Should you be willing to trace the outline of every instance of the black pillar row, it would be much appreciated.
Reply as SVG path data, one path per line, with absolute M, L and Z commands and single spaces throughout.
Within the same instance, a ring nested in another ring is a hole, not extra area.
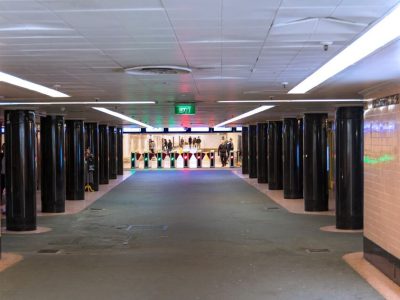
M 94 191 L 98 191 L 99 189 L 99 134 L 98 123 L 85 123 L 85 147 L 90 149 L 94 159 L 93 183 L 92 187 Z
M 242 174 L 247 174 L 249 173 L 248 162 L 248 127 L 243 127 L 242 130 Z
M 292 199 L 303 198 L 303 121 L 295 118 L 284 118 L 283 123 L 283 180 L 284 198 Z
M 66 189 L 65 156 L 65 139 L 64 116 L 47 116 L 45 117 L 41 117 L 40 124 L 41 172 L 41 194 L 42 212 L 55 213 L 65 212 Z
M 336 113 L 336 227 L 339 229 L 363 229 L 363 134 L 363 107 L 339 107 Z
M 102 184 L 108 184 L 109 182 L 109 139 L 108 126 L 106 125 L 99 125 L 99 183 Z
M 283 187 L 283 175 L 282 146 L 282 121 L 270 121 L 268 124 L 268 148 L 268 188 L 271 190 L 281 190 Z
M 121 128 L 117 128 L 117 174 L 119 175 L 123 175 L 123 129 Z
M 268 124 L 266 123 L 261 123 L 257 124 L 257 175 L 258 183 L 268 183 L 268 170 L 267 147 L 267 136 Z
M 304 114 L 304 140 L 303 149 L 304 153 L 303 158 L 303 189 L 305 208 L 306 211 L 324 211 L 328 210 L 328 199 L 329 195 L 328 188 L 327 152 L 327 114 L 321 113 Z
M 248 160 L 249 174 L 249 178 L 257 178 L 257 126 L 255 125 L 249 125 L 248 144 Z
M 35 149 L 35 115 L 33 111 L 26 111 L 5 111 L 5 133 L 6 147 L 5 151 L 6 165 L 6 226 L 7 230 L 16 231 L 31 231 L 36 229 L 36 178 Z
M 85 184 L 84 179 L 85 170 L 84 155 L 84 122 L 81 120 L 66 120 L 66 133 L 65 131 L 66 138 L 66 196 L 68 200 L 84 200 L 84 196 L 85 192 L 84 187 Z
M 117 131 L 116 127 L 112 126 L 109 126 L 109 179 L 116 179 L 117 177 Z

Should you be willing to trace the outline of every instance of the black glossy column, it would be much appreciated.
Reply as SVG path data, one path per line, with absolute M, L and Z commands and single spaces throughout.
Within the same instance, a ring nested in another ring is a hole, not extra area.
M 41 174 L 41 194 L 42 212 L 57 213 L 65 212 L 66 189 L 65 156 L 65 135 L 64 116 L 47 116 L 41 117 L 40 122 Z
M 266 123 L 261 123 L 257 124 L 257 175 L 258 183 L 268 183 L 268 170 L 267 147 L 267 136 L 268 124 Z
M 94 158 L 94 162 L 93 181 L 93 185 L 92 187 L 94 191 L 98 191 L 99 189 L 99 134 L 98 123 L 85 123 L 85 148 L 89 148 Z
M 117 128 L 117 175 L 123 175 L 123 129 L 121 128 Z
M 328 186 L 327 155 L 327 114 L 320 113 L 310 114 L 304 114 L 304 118 L 303 163 L 303 191 L 305 207 L 305 211 L 324 211 L 328 210 L 328 199 L 329 195 Z
M 283 182 L 284 198 L 291 199 L 303 198 L 303 121 L 295 118 L 284 118 L 283 123 Z
M 242 130 L 242 174 L 247 174 L 249 173 L 248 162 L 248 127 L 243 127 Z
M 336 227 L 339 229 L 362 229 L 363 227 L 363 141 L 363 107 L 339 107 L 336 113 Z
M 81 120 L 66 120 L 66 130 L 65 134 L 66 138 L 66 185 L 66 194 L 67 200 L 84 200 L 84 193 L 85 195 L 84 187 L 85 183 L 84 182 L 85 163 L 84 162 L 84 122 Z
M 249 178 L 257 178 L 257 126 L 255 125 L 249 125 L 248 140 L 248 162 L 249 174 Z
M 18 231 L 30 231 L 36 229 L 36 178 L 35 149 L 35 114 L 31 111 L 5 111 L 5 137 L 6 145 L 5 149 L 6 167 L 6 226 L 7 230 Z
M 116 127 L 112 126 L 109 126 L 109 179 L 116 179 L 117 177 L 117 131 Z
M 271 190 L 281 190 L 283 187 L 283 172 L 282 149 L 282 121 L 272 121 L 268 123 L 268 143 L 267 147 L 268 159 L 268 188 Z
M 102 184 L 108 184 L 109 182 L 109 130 L 107 125 L 99 125 L 99 183 Z

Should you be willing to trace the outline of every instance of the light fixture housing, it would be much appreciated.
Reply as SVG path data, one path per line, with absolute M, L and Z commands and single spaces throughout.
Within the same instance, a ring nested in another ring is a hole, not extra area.
M 132 118 L 122 114 L 108 109 L 103 107 L 91 107 L 95 110 L 108 114 L 121 119 L 140 126 L 147 128 L 153 128 L 153 127 L 149 125 Z
M 67 101 L 45 102 L 35 102 L 31 101 L 33 102 L 0 102 L 0 106 L 13 106 L 24 105 L 22 106 L 31 105 L 130 105 L 151 104 L 156 104 L 156 102 L 154 101 Z
M 216 102 L 221 103 L 330 103 L 335 102 L 339 103 L 358 102 L 366 102 L 370 99 L 298 99 L 294 100 L 221 100 Z
M 257 108 L 242 114 L 228 120 L 214 126 L 216 127 L 213 128 L 220 127 L 221 127 L 230 123 L 243 119 L 248 117 L 259 113 L 272 108 L 275 106 L 271 105 L 264 105 Z
M 0 72 L 0 82 L 5 82 L 9 84 L 17 86 L 37 92 L 43 94 L 47 95 L 54 98 L 61 98 L 70 97 L 70 96 L 66 94 L 56 90 L 31 82 L 20 78 L 3 72 Z
M 395 28 L 400 28 L 400 5 L 397 5 L 393 10 L 352 43 L 317 70 L 288 92 L 290 94 L 304 94 L 325 81 L 371 54 L 372 53 L 400 36 L 400 31 Z

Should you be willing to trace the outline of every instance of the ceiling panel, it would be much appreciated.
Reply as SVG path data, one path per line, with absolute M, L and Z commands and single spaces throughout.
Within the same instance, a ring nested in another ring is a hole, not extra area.
M 4 1 L 0 2 L 0 70 L 51 87 L 59 84 L 60 90 L 71 95 L 70 100 L 142 100 L 157 99 L 158 105 L 139 107 L 116 107 L 120 112 L 139 115 L 144 121 L 179 125 L 183 119 L 173 115 L 173 101 L 199 101 L 196 117 L 188 117 L 186 122 L 206 125 L 220 122 L 233 115 L 241 113 L 258 105 L 218 105 L 215 100 L 286 98 L 294 97 L 287 94 L 288 89 L 302 80 L 331 58 L 392 8 L 399 1 L 389 0 L 319 0 L 254 0 L 250 1 L 236 0 L 68 0 Z M 360 63 L 361 74 L 355 66 L 303 97 L 360 97 L 368 88 L 368 82 L 376 86 L 397 78 L 396 64 L 391 64 L 382 56 L 373 56 L 381 60 L 388 72 L 380 72 L 381 68 L 368 69 L 364 64 L 369 60 Z M 178 65 L 192 68 L 192 75 L 178 75 L 128 76 L 121 69 L 139 65 Z M 112 122 L 113 120 L 85 106 L 67 107 L 62 111 L 59 106 L 40 108 L 42 112 L 64 112 L 67 116 Z M 4 84 L 0 84 L 0 102 L 10 99 L 31 100 L 49 100 L 49 97 Z M 294 111 L 301 113 L 308 109 L 333 111 L 334 107 L 327 105 L 279 105 L 261 118 L 281 116 Z M 399 49 L 390 47 L 382 50 L 385 54 L 394 57 Z M 332 42 L 328 50 L 323 52 L 322 42 Z M 285 89 L 281 84 L 285 81 L 289 83 Z

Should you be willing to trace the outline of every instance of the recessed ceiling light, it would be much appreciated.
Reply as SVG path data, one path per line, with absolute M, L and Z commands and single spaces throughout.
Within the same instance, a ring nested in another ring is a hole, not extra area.
M 214 127 L 214 131 L 217 132 L 231 132 L 232 130 L 232 128 L 230 127 Z
M 170 127 L 169 129 L 168 127 L 168 132 L 186 132 L 186 128 L 182 127 Z
M 153 101 L 68 101 L 46 102 L 35 102 L 31 101 L 33 102 L 0 102 L 0 106 L 16 106 L 23 105 L 21 106 L 32 105 L 128 105 L 149 104 L 154 104 L 157 102 Z
M 226 43 L 258 43 L 263 41 L 261 40 L 244 40 L 226 39 L 217 39 L 215 40 L 199 40 L 187 41 L 183 41 L 180 43 L 187 44 L 210 44 L 217 43 L 215 44 Z
M 96 110 L 113 116 L 137 125 L 147 128 L 153 128 L 153 127 L 147 124 L 141 122 L 135 119 L 129 117 L 120 113 L 110 110 L 106 108 L 100 107 L 91 107 Z
M 71 31 L 74 29 L 62 27 L 64 28 L 56 27 L 43 26 L 31 25 L 24 25 L 20 26 L 2 27 L 0 27 L 0 32 L 15 31 Z
M 392 11 L 342 51 L 292 89 L 289 92 L 289 94 L 304 94 L 325 81 L 330 78 L 366 57 L 378 49 L 397 38 L 400 36 L 400 31 L 395 28 L 400 28 L 400 5 L 397 5 Z
M 215 127 L 221 127 L 227 124 L 243 119 L 253 115 L 264 111 L 270 109 L 274 107 L 275 106 L 269 105 L 264 105 L 257 108 L 247 112 L 235 117 L 221 123 L 216 125 Z
M 151 133 L 157 133 L 164 132 L 164 128 L 159 128 L 149 127 L 151 128 L 146 128 L 146 132 Z
M 209 132 L 209 127 L 192 127 L 191 130 L 191 132 Z
M 335 102 L 339 103 L 346 102 L 366 102 L 369 100 L 367 99 L 307 99 L 285 100 L 276 100 L 273 99 L 269 100 L 221 100 L 216 102 L 221 103 L 330 103 Z
M 37 92 L 43 94 L 47 95 L 51 97 L 71 97 L 68 95 L 63 93 L 56 90 L 52 89 L 46 87 L 17 77 L 3 72 L 0 72 L 0 82 L 4 82 L 17 86 Z

